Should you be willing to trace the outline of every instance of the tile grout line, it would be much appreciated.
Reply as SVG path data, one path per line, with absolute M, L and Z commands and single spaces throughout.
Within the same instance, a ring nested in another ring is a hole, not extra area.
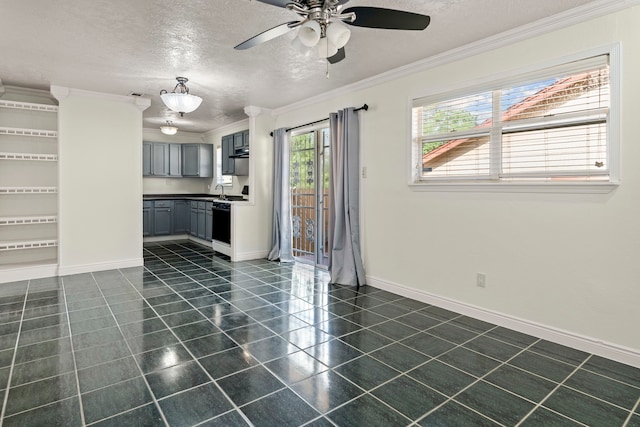
M 476 379 L 465 387 L 461 389 L 450 397 L 444 402 L 421 416 L 417 420 L 423 419 L 449 402 L 453 401 L 479 414 L 488 419 L 501 425 L 503 424 L 486 415 L 479 412 L 473 408 L 471 408 L 464 404 L 455 400 L 456 397 L 480 382 L 489 375 L 505 365 L 510 361 L 522 354 L 541 340 L 537 338 L 537 340 L 528 345 L 512 356 L 505 360 L 500 362 L 498 365 L 481 376 L 478 377 L 472 374 Z M 478 337 L 474 337 L 443 353 L 444 354 L 449 352 L 457 348 L 461 348 L 466 343 L 472 341 Z M 439 362 L 468 374 L 469 373 L 455 366 L 453 366 L 443 361 L 439 360 Z M 479 337 L 500 326 L 496 326 L 478 335 Z M 507 390 L 507 392 L 521 398 L 521 397 Z M 483 356 L 487 357 L 489 356 L 483 355 Z
M 250 421 L 243 412 L 239 410 L 239 408 L 235 403 L 209 373 L 201 364 L 198 359 L 184 343 L 175 333 L 153 306 L 150 306 L 151 309 L 161 321 L 167 329 L 178 341 L 185 349 L 193 359 L 193 360 L 218 389 L 227 400 L 231 403 L 232 407 L 240 413 L 242 417 L 252 425 Z M 118 271 L 125 279 L 143 299 L 146 304 L 146 299 L 126 276 L 119 270 Z M 163 414 L 158 401 L 155 397 L 155 393 L 151 389 L 143 372 L 142 374 L 144 379 L 151 392 L 153 397 L 161 412 Z M 169 423 L 165 420 L 168 427 Z M 165 397 L 160 399 L 161 400 L 167 397 L 166 395 Z M 184 299 L 181 295 L 177 294 L 182 298 Z M 218 414 L 214 419 L 221 414 Z M 153 272 L 152 274 L 157 277 Z M 203 383 L 198 386 L 204 385 Z M 129 345 L 127 341 L 127 346 Z M 139 368 L 142 372 L 140 366 Z M 178 392 L 174 394 L 180 393 Z
M 131 347 L 126 339 L 121 327 L 108 301 L 105 296 L 103 291 L 98 281 L 95 277 L 92 271 L 91 275 L 97 286 L 100 293 L 105 301 L 107 307 L 112 316 L 116 323 L 118 330 L 121 335 L 138 370 L 153 400 L 153 402 L 156 406 L 162 419 L 166 426 L 169 426 L 169 424 L 145 376 L 144 373 L 135 357 L 134 353 Z M 117 270 L 127 281 L 131 286 L 131 284 L 121 272 Z M 128 412 L 126 411 L 113 415 L 118 415 Z
M 543 406 L 544 402 L 550 398 L 566 381 L 584 366 L 587 362 L 592 356 L 590 354 L 584 361 L 577 366 L 568 374 L 565 377 L 561 382 L 558 382 L 556 386 L 542 399 L 517 423 L 515 427 L 519 427 L 534 411 Z M 567 417 L 573 421 L 580 422 L 571 418 Z
M 6 408 L 8 403 L 8 399 L 10 391 L 11 381 L 15 364 L 22 327 L 26 306 L 28 299 L 29 291 L 31 280 L 29 280 L 26 286 L 25 293 L 22 310 L 18 331 L 16 338 L 16 342 L 14 346 L 14 351 L 11 362 L 9 373 L 9 378 L 8 378 L 4 397 L 1 411 L 0 412 L 0 426 L 4 423 L 6 412 Z
M 354 385 L 365 392 L 361 394 L 355 398 L 342 403 L 335 408 L 331 409 L 331 410 L 324 414 L 321 413 L 321 417 L 324 417 L 330 413 L 340 408 L 341 407 L 345 406 L 356 399 L 368 394 L 377 400 L 379 400 L 375 396 L 370 394 L 369 391 L 363 389 L 359 386 L 355 383 Z M 380 400 L 381 403 L 393 410 L 393 411 L 410 420 L 410 423 L 414 422 L 414 421 L 391 406 L 385 402 Z M 446 324 L 458 318 L 462 317 L 463 316 L 459 314 L 455 316 L 429 328 L 430 329 L 434 327 L 439 326 L 443 324 Z M 305 398 L 299 395 L 289 386 L 285 384 L 285 386 L 297 396 L 302 399 L 305 403 L 309 404 Z M 350 347 L 354 349 L 363 353 L 362 356 L 367 355 L 372 352 L 367 353 L 363 352 L 359 349 L 358 349 L 343 341 L 339 341 Z M 345 377 L 344 377 L 334 370 L 335 366 L 334 368 L 327 366 L 328 370 L 330 370 L 346 380 L 350 383 L 354 384 L 350 381 Z M 391 339 L 391 342 L 387 345 L 383 347 L 385 347 L 390 346 L 397 343 L 402 344 L 398 341 L 400 340 Z M 326 333 L 331 337 L 327 342 L 334 340 L 339 340 L 339 337 L 333 336 L 329 333 L 325 332 Z M 380 323 L 381 324 L 386 323 L 390 321 L 396 319 L 394 318 L 389 318 L 383 315 L 380 316 L 388 319 Z M 266 367 L 262 362 L 257 359 L 256 359 L 260 365 L 261 365 L 266 369 L 273 374 L 273 372 Z M 416 333 L 410 335 L 404 338 L 408 338 L 410 337 L 418 334 L 425 331 L 421 331 L 416 329 Z M 386 301 L 380 300 L 382 304 L 379 304 L 379 306 L 387 304 L 394 302 L 392 301 Z M 469 340 L 465 341 L 465 343 L 474 339 L 483 334 L 489 332 L 487 331 L 486 331 L 481 334 L 479 334 L 475 337 Z M 451 349 L 447 351 L 447 352 L 459 347 L 461 347 L 463 343 L 457 345 Z M 361 327 L 361 330 L 368 329 L 369 329 L 369 327 L 365 327 L 362 325 L 357 325 Z M 374 357 L 374 360 L 376 360 L 386 365 L 391 367 L 391 366 L 381 361 L 380 361 Z M 181 256 L 174 251 L 169 250 L 171 249 L 166 249 L 169 251 L 179 256 Z M 336 319 L 338 318 L 341 319 L 344 317 L 340 316 L 337 316 L 333 318 Z M 405 374 L 401 372 L 397 377 L 393 377 L 396 378 L 401 376 Z M 337 366 L 335 367 L 341 366 L 348 363 L 348 361 L 344 363 Z M 334 319 L 329 319 L 327 320 L 322 321 L 324 322 L 318 322 L 321 323 Z M 307 354 L 309 354 L 303 349 L 299 349 Z M 316 323 L 309 326 L 315 327 Z M 280 335 L 276 333 L 276 336 L 278 336 L 282 338 Z M 315 409 L 312 405 L 308 405 L 311 406 L 315 411 Z M 371 312 L 375 314 L 379 314 L 372 311 Z M 496 326 L 490 329 L 491 330 L 498 326 Z M 411 310 L 410 312 L 414 311 L 418 311 L 416 310 Z M 229 375 L 228 376 L 232 375 L 236 373 L 234 373 Z M 385 384 L 383 384 L 378 385 L 381 386 Z M 308 348 L 313 347 L 312 345 Z M 265 397 L 264 395 L 260 398 Z M 169 265 L 170 266 L 171 265 L 167 263 L 167 265 Z M 376 333 L 377 332 L 371 331 L 372 332 Z M 435 391 L 439 393 L 436 389 Z M 438 320 L 442 320 L 440 319 L 435 319 Z M 383 335 L 384 337 L 389 338 L 387 337 Z M 328 312 L 328 314 L 332 314 L 330 313 Z M 395 370 L 397 370 L 396 369 L 392 367 Z M 471 384 L 471 385 L 475 383 L 475 382 Z M 243 311 L 244 313 L 244 310 L 240 310 Z M 406 346 L 409 348 L 411 347 Z M 312 357 L 314 356 L 309 355 Z M 260 323 L 259 320 L 258 323 Z M 365 310 L 367 309 L 362 309 Z M 348 319 L 343 319 L 346 320 Z M 414 329 L 416 328 L 411 328 Z M 257 340 L 260 341 L 262 340 Z M 431 356 L 426 356 L 429 357 Z M 420 366 L 423 364 L 419 365 Z
M 71 324 L 67 301 L 67 295 L 64 283 L 64 276 L 59 278 L 61 284 L 64 300 L 64 304 L 65 312 L 67 319 L 67 327 L 69 331 L 69 337 L 71 350 L 74 369 L 74 375 L 76 382 L 76 389 L 78 394 L 78 398 L 81 420 L 82 425 L 86 427 L 86 421 L 84 413 L 84 408 L 82 396 L 80 388 L 78 368 L 76 358 L 75 351 L 73 343 L 73 334 L 71 328 Z M 95 282 L 95 277 L 94 279 L 92 275 L 92 277 Z
M 229 398 L 240 413 L 242 414 L 243 418 L 248 419 L 244 413 L 240 408 L 248 405 L 259 400 L 282 391 L 283 390 L 288 390 L 304 402 L 311 408 L 319 414 L 319 416 L 312 419 L 314 420 L 319 419 L 323 419 L 326 415 L 317 410 L 314 406 L 310 405 L 307 401 L 288 385 L 279 379 L 279 377 L 272 371 L 260 360 L 252 356 L 260 366 L 272 375 L 279 381 L 282 383 L 283 387 L 280 388 L 265 395 L 259 397 L 251 401 L 247 402 L 240 406 L 238 406 Z M 251 367 L 235 372 L 220 378 L 226 378 L 236 374 L 239 372 L 243 372 L 247 370 L 251 369 Z M 239 347 L 243 347 L 243 345 L 239 343 L 231 337 L 226 334 L 224 330 L 221 331 L 235 342 Z M 274 332 L 271 329 L 265 326 L 258 320 L 251 318 L 255 321 L 272 332 Z M 293 345 L 300 350 L 297 351 L 304 351 L 304 349 L 298 348 L 300 347 Z M 274 336 L 282 338 L 277 332 Z M 185 346 L 188 352 L 191 354 L 190 350 Z M 261 339 L 253 342 L 258 342 L 264 340 Z M 271 337 L 265 337 L 264 341 L 265 340 Z M 217 380 L 213 380 L 217 385 Z M 181 339 L 180 341 L 183 345 L 184 344 Z M 209 374 L 205 369 L 204 371 L 209 375 Z M 197 358 L 193 358 L 197 361 Z M 249 419 L 250 424 L 253 425 L 250 421 Z M 245 310 L 240 310 L 243 312 Z M 220 389 L 222 388 L 218 385 Z M 174 253 L 174 251 L 170 251 Z M 309 353 L 304 352 L 307 354 Z M 251 343 L 246 343 L 249 344 Z M 225 395 L 226 397 L 226 392 Z
M 627 427 L 631 421 L 634 416 L 634 414 L 636 410 L 640 410 L 640 399 L 639 397 L 634 406 L 631 410 L 625 421 L 622 426 L 623 427 Z
M 523 348 L 517 353 L 515 355 L 504 361 L 499 359 L 495 359 L 493 356 L 487 355 L 476 350 L 463 347 L 466 343 L 486 334 L 492 330 L 496 329 L 499 326 L 495 326 L 488 330 L 479 333 L 475 330 L 468 329 L 465 325 L 458 325 L 452 323 L 452 326 L 455 326 L 467 331 L 476 333 L 477 335 L 470 339 L 460 344 L 452 343 L 456 346 L 441 354 L 446 353 L 455 349 L 462 347 L 474 353 L 477 353 L 490 358 L 499 362 L 499 365 L 494 368 L 480 377 L 476 377 L 478 379 L 465 388 L 459 391 L 454 397 L 461 393 L 468 388 L 476 384 L 497 369 L 507 364 L 511 360 L 521 354 L 528 349 L 531 349 L 533 345 L 541 341 L 539 339 L 531 343 L 527 346 Z M 208 271 L 212 271 L 212 275 L 217 273 L 204 267 L 197 263 L 197 260 L 193 260 L 186 257 L 181 254 L 174 251 L 165 247 L 162 248 L 177 256 L 193 264 L 199 268 L 199 269 L 203 269 Z M 459 313 L 458 315 L 449 319 L 444 320 L 436 318 L 436 320 L 442 322 L 440 324 L 431 326 L 429 329 L 451 322 L 456 319 L 462 317 Z M 275 335 L 282 339 L 286 339 L 283 334 L 279 333 L 279 332 L 268 327 L 263 324 L 263 320 L 253 319 L 254 320 L 263 326 L 267 327 L 270 331 L 275 333 Z M 334 298 L 330 300 L 334 303 L 342 302 L 351 303 L 354 298 L 350 298 L 346 299 L 338 297 L 334 297 Z M 525 401 L 529 401 L 535 404 L 537 403 L 534 402 L 517 394 L 496 385 L 493 385 L 502 390 L 506 392 L 519 398 L 523 398 Z M 354 322 L 359 327 L 358 331 L 354 331 L 350 333 L 366 330 L 369 330 L 373 333 L 378 333 L 370 329 L 373 325 L 366 326 L 358 323 Z M 262 282 L 266 285 L 271 285 L 275 288 L 283 291 L 295 296 L 289 292 L 285 291 L 284 289 L 274 285 L 270 282 L 266 282 L 262 280 L 258 277 L 254 278 L 254 279 Z M 417 351 L 412 348 L 404 343 L 400 342 L 401 340 L 396 339 L 392 339 L 390 343 L 385 346 L 390 346 L 397 343 L 407 347 L 408 348 Z M 419 311 L 423 309 L 416 309 L 412 307 L 408 307 L 412 310 L 404 314 L 406 315 L 412 313 L 419 313 L 428 317 L 433 318 L 427 314 Z M 385 320 L 379 324 L 388 322 L 391 320 L 398 321 L 396 320 L 404 315 L 389 317 L 382 315 Z M 186 276 L 191 278 L 189 274 L 184 272 L 178 268 L 173 266 L 169 263 L 165 261 L 165 262 L 169 267 Z M 401 371 L 400 374 L 392 378 L 386 382 L 378 385 L 376 389 L 393 380 L 405 374 L 409 371 Z M 329 333 L 328 334 L 330 337 L 328 341 L 335 340 L 350 334 L 351 333 L 344 334 L 336 336 Z M 561 360 L 555 358 L 538 352 L 532 351 L 534 353 L 540 356 L 547 358 L 551 360 Z M 395 304 L 398 300 L 385 301 L 387 300 L 379 300 L 382 302 L 378 305 Z M 329 321 L 336 319 L 341 319 L 351 321 L 350 319 L 346 319 L 344 314 L 340 315 L 333 315 L 336 316 L 328 320 Z M 414 369 L 436 359 L 435 357 L 431 357 L 429 354 L 424 357 L 429 357 L 430 359 L 419 365 L 413 368 Z M 296 314 L 287 312 L 283 310 L 286 315 L 292 315 L 297 318 L 306 323 L 306 320 L 302 317 L 296 316 Z M 417 329 L 416 333 L 409 336 L 403 338 L 403 340 L 410 337 L 418 334 L 424 332 L 429 333 L 425 330 L 414 328 Z M 519 368 L 516 365 L 515 369 L 516 368 L 530 374 L 540 377 L 540 376 L 534 373 L 530 372 L 525 369 Z M 379 314 L 366 308 L 358 306 L 354 306 L 359 308 L 359 310 L 365 310 L 374 314 Z M 509 342 L 499 338 L 493 338 L 491 339 L 495 339 L 498 341 L 510 345 L 514 345 Z M 271 272 L 270 269 L 263 269 L 259 266 L 254 266 L 250 268 L 262 269 L 264 271 Z M 350 382 L 348 378 L 344 377 L 334 370 L 334 368 L 328 368 L 340 376 Z M 253 293 L 250 288 L 243 288 L 246 292 Z M 286 277 L 282 276 L 276 273 L 271 273 L 275 276 L 283 277 L 286 281 Z M 361 357 L 365 355 L 370 355 L 371 352 L 361 352 L 364 354 Z M 248 272 L 242 272 L 250 276 L 251 276 L 252 271 Z M 261 297 L 263 294 L 252 294 L 257 297 Z M 309 304 L 309 300 L 306 298 L 301 299 Z M 227 277 L 221 276 L 224 279 L 232 283 Z M 310 325 L 317 328 L 317 323 L 314 323 Z M 351 347 L 354 347 L 348 343 L 341 340 L 341 341 Z M 434 336 L 437 338 L 444 339 L 445 341 L 449 341 L 445 338 Z M 412 327 L 411 325 L 407 325 L 402 322 L 399 323 L 407 326 Z M 236 270 L 232 267 L 229 267 L 229 270 Z M 380 360 L 379 362 L 384 364 L 390 366 Z M 247 312 L 243 309 L 240 309 L 241 312 Z M 460 369 L 454 366 L 452 367 L 458 370 Z M 301 351 L 306 349 L 300 347 Z M 261 365 L 264 363 L 258 360 Z M 471 408 L 470 409 L 477 413 L 479 413 Z M 356 347 L 355 347 L 359 351 L 363 351 Z M 154 254 L 157 258 L 161 258 L 160 257 Z M 223 268 L 227 266 L 219 266 Z M 425 354 L 419 351 L 417 352 L 419 353 Z M 276 307 L 281 308 L 281 307 L 276 305 Z M 269 337 L 263 339 L 265 340 L 269 338 Z M 377 347 L 376 351 L 380 349 Z M 608 378 L 610 378 L 606 376 L 600 375 Z M 263 341 L 259 340 L 255 342 Z M 423 415 L 422 418 L 427 415 Z M 375 360 L 379 360 L 377 359 L 374 357 Z M 450 367 L 451 365 L 446 364 Z M 605 401 L 603 401 L 603 402 L 610 403 Z M 518 345 L 514 347 L 519 347 Z M 277 356 L 274 360 L 278 358 Z M 587 361 L 585 360 L 583 364 Z M 348 361 L 344 363 L 345 365 Z M 445 363 L 444 361 L 440 363 Z M 418 382 L 422 384 L 419 380 Z M 563 381 L 560 385 L 564 383 Z M 435 391 L 439 393 L 436 389 Z M 364 391 L 367 393 L 369 391 Z M 387 336 L 381 335 L 385 337 Z M 538 406 L 541 404 L 537 404 Z M 273 303 L 270 304 L 274 305 Z M 347 403 L 347 402 L 342 405 Z

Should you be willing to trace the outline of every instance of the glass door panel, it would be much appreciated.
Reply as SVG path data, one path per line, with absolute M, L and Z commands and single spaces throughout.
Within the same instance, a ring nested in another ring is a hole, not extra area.
M 292 240 L 293 254 L 296 260 L 322 267 L 328 266 L 328 235 L 326 231 L 328 227 L 328 195 L 330 167 L 329 162 L 329 129 L 319 129 L 292 136 L 291 140 L 290 173 L 290 186 L 292 217 Z

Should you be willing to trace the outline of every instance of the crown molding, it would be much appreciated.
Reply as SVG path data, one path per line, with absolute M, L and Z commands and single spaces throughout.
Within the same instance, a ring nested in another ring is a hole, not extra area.
M 53 99 L 51 92 L 47 90 L 40 89 L 36 89 L 23 87 L 10 85 L 3 85 L 0 79 L 0 94 L 7 93 L 17 94 L 22 95 L 29 95 L 42 96 L 47 97 Z
M 640 0 L 597 0 L 566 11 L 468 44 L 388 71 L 298 102 L 274 109 L 273 114 L 277 116 L 322 102 L 329 100 L 337 96 L 362 90 L 388 82 L 406 76 L 465 59 L 470 57 L 542 35 L 552 31 L 558 30 L 626 9 L 640 4 Z
M 247 118 L 242 120 L 213 129 L 208 131 L 203 134 L 204 138 L 210 137 L 215 134 L 222 133 L 233 132 L 242 127 L 249 127 L 249 118 Z
M 60 101 L 70 96 L 74 96 L 94 98 L 123 103 L 132 104 L 137 107 L 140 111 L 144 111 L 150 106 L 151 102 L 150 98 L 129 96 L 117 95 L 106 93 L 90 91 L 55 85 L 51 85 L 51 94 Z

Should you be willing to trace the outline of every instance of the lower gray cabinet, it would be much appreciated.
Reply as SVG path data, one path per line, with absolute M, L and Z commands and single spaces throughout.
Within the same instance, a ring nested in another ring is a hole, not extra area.
M 172 234 L 172 228 L 173 218 L 172 211 L 173 201 L 154 201 L 153 218 L 153 234 L 156 236 L 168 235 Z
M 154 201 L 143 201 L 143 237 L 189 234 L 204 240 L 212 241 L 212 202 L 181 200 L 156 200 Z
M 153 201 L 143 201 L 143 237 L 151 236 L 153 229 L 152 223 L 153 207 Z
M 190 226 L 190 202 L 185 200 L 175 200 L 173 208 L 173 234 L 184 234 L 189 232 Z
M 197 206 L 198 202 L 196 201 L 191 201 L 190 204 L 190 235 L 197 237 L 198 233 L 198 208 Z
M 205 227 L 205 240 L 210 241 L 212 240 L 213 220 L 213 216 L 212 205 L 214 205 L 210 202 L 206 202 L 205 213 L 206 220 Z
M 197 219 L 198 229 L 197 233 L 197 237 L 201 239 L 206 239 L 206 202 L 198 202 Z

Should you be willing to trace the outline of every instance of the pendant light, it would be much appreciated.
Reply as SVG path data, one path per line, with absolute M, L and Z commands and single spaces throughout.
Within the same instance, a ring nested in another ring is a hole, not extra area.
M 202 98 L 190 94 L 186 84 L 188 79 L 184 77 L 175 77 L 178 82 L 172 93 L 163 89 L 160 93 L 161 99 L 166 106 L 173 111 L 180 113 L 181 117 L 183 117 L 185 113 L 189 113 L 195 111 L 200 105 L 202 101 Z
M 168 135 L 174 135 L 177 133 L 178 129 L 177 127 L 173 125 L 172 121 L 166 121 L 166 125 L 161 126 L 160 129 L 163 134 Z

